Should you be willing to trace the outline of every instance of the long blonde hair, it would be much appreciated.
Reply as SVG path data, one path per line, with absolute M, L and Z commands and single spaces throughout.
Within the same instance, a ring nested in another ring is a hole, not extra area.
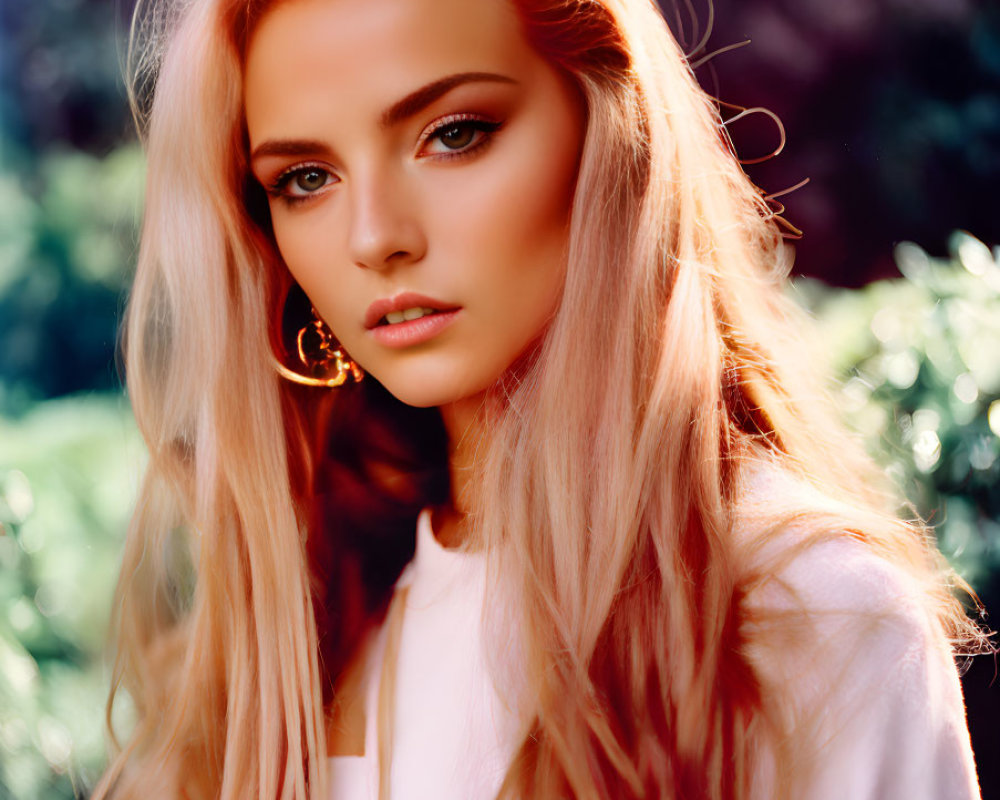
M 780 745 L 780 699 L 763 690 L 741 640 L 752 612 L 743 600 L 775 565 L 752 560 L 733 532 L 742 524 L 737 499 L 750 465 L 765 462 L 847 504 L 835 513 L 802 507 L 802 543 L 845 529 L 921 582 L 930 613 L 955 643 L 978 638 L 923 531 L 888 514 L 870 465 L 840 428 L 808 373 L 793 327 L 800 322 L 780 288 L 789 267 L 773 208 L 740 170 L 713 100 L 700 90 L 685 58 L 651 0 L 514 0 L 532 46 L 576 81 L 587 103 L 587 129 L 572 212 L 567 275 L 562 304 L 537 351 L 499 382 L 489 403 L 470 541 L 489 552 L 499 597 L 516 598 L 509 620 L 523 661 L 520 697 L 531 721 L 500 793 L 503 797 L 742 797 L 748 792 L 754 758 L 768 735 L 789 765 L 808 760 L 810 743 Z M 250 0 L 189 0 L 144 16 L 136 38 L 150 43 L 136 73 L 156 89 L 144 121 L 149 164 L 145 222 L 126 335 L 128 390 L 151 455 L 126 546 L 118 594 L 116 684 L 126 686 L 138 709 L 137 726 L 98 787 L 97 796 L 279 797 L 301 800 L 325 796 L 324 704 L 349 648 L 384 613 L 394 574 L 411 550 L 415 510 L 446 495 L 440 427 L 435 415 L 407 409 L 376 386 L 323 394 L 279 384 L 270 366 L 275 313 L 289 285 L 247 166 L 240 68 L 246 41 L 267 3 Z M 351 529 L 378 526 L 394 564 L 377 580 Z M 387 444 L 386 430 L 417 430 L 434 444 L 428 457 Z M 337 491 L 355 512 L 331 519 L 321 499 Z M 379 479 L 386 463 L 403 483 Z M 774 517 L 760 530 L 777 531 L 786 519 Z

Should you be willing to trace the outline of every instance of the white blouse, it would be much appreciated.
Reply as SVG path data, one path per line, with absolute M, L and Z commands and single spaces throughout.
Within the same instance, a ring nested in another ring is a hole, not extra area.
M 784 629 L 780 623 L 753 645 L 750 654 L 765 685 L 791 694 L 789 726 L 817 731 L 824 743 L 822 760 L 813 773 L 803 800 L 973 800 L 979 793 L 957 671 L 947 645 L 933 629 L 906 578 L 862 544 L 845 536 L 812 546 L 795 556 L 778 580 L 760 590 L 750 602 L 779 612 L 804 605 L 808 612 L 805 628 Z M 396 585 L 408 588 L 398 651 L 391 775 L 391 800 L 489 800 L 495 796 L 522 732 L 518 717 L 503 705 L 486 671 L 481 621 L 486 559 L 481 555 L 443 548 L 432 534 L 429 511 L 418 519 L 416 553 Z M 366 717 L 365 755 L 331 757 L 332 800 L 376 800 L 378 784 L 377 745 L 378 680 L 385 646 L 385 630 L 369 652 L 364 681 Z M 773 774 L 766 757 L 757 768 L 753 797 L 770 799 Z
M 482 652 L 481 617 L 485 583 L 485 557 L 440 546 L 432 531 L 427 509 L 418 518 L 415 556 L 397 581 L 396 591 L 408 587 L 397 656 L 391 778 L 391 800 L 476 800 L 495 797 L 517 743 L 518 721 L 503 705 L 490 680 Z M 364 756 L 331 757 L 332 797 L 338 800 L 376 800 L 378 787 L 377 738 L 378 685 L 385 642 L 384 626 L 367 659 L 364 681 L 366 724 Z

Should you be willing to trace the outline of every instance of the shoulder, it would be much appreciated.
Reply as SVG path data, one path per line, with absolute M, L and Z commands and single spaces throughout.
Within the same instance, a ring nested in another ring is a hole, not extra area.
M 742 637 L 747 657 L 785 735 L 813 741 L 818 756 L 809 781 L 808 798 L 966 798 L 979 797 L 960 687 L 952 650 L 938 620 L 935 602 L 925 587 L 927 579 L 884 556 L 837 521 L 850 519 L 849 509 L 786 476 L 769 474 L 753 476 L 737 532 L 750 560 L 744 606 Z
M 836 617 L 838 613 L 852 617 L 890 617 L 914 634 L 935 616 L 926 585 L 927 577 L 880 553 L 868 540 L 864 529 L 866 519 L 877 520 L 877 516 L 838 501 L 786 473 L 769 467 L 755 469 L 746 481 L 735 512 L 734 535 L 740 562 L 749 580 L 748 600 L 756 606 Z

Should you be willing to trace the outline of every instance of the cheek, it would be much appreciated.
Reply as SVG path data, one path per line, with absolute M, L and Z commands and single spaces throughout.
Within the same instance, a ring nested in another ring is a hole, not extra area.
M 455 214 L 437 215 L 443 233 L 461 248 L 461 258 L 473 261 L 464 273 L 470 281 L 489 279 L 501 289 L 505 286 L 524 295 L 550 280 L 561 285 L 562 266 L 578 163 L 578 147 L 575 137 L 553 137 L 549 146 L 543 147 L 526 135 L 503 143 L 505 157 L 485 162 L 483 170 L 471 180 L 463 176 L 461 185 L 456 185 L 452 196 L 461 199 L 451 207 Z
M 332 246 L 333 231 L 329 211 L 321 205 L 302 211 L 289 211 L 275 207 L 280 200 L 271 205 L 274 234 L 280 255 L 291 273 L 300 283 L 309 282 L 310 278 L 321 271 L 322 254 Z
M 505 187 L 493 201 L 495 223 L 500 231 L 496 247 L 504 254 L 503 265 L 511 290 L 516 293 L 525 317 L 524 322 L 539 328 L 554 310 L 563 282 L 570 213 L 577 172 L 577 154 L 574 139 L 556 138 L 550 147 L 536 149 L 531 158 L 525 158 L 517 172 L 512 171 Z
M 332 209 L 321 205 L 301 213 L 289 214 L 274 223 L 275 237 L 279 252 L 285 265 L 294 279 L 305 292 L 330 325 L 334 325 L 334 318 L 345 312 L 347 288 L 344 284 L 349 281 L 350 275 L 337 268 L 337 260 L 329 255 L 343 250 Z
M 307 239 L 300 225 L 296 225 L 294 220 L 280 218 L 281 210 L 276 210 L 272 204 L 272 215 L 274 234 L 278 250 L 283 262 L 297 283 L 308 292 L 307 286 L 310 282 L 310 275 L 316 271 L 311 256 L 316 250 L 307 247 L 305 243 Z

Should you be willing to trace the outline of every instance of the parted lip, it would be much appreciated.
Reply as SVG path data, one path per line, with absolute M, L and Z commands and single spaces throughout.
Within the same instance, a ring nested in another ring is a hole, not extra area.
M 413 292 L 403 292 L 393 297 L 378 299 L 369 306 L 364 316 L 364 324 L 367 329 L 371 329 L 377 327 L 379 323 L 388 313 L 397 312 L 416 307 L 433 309 L 437 311 L 447 311 L 456 310 L 459 306 L 449 305 L 438 300 Z

